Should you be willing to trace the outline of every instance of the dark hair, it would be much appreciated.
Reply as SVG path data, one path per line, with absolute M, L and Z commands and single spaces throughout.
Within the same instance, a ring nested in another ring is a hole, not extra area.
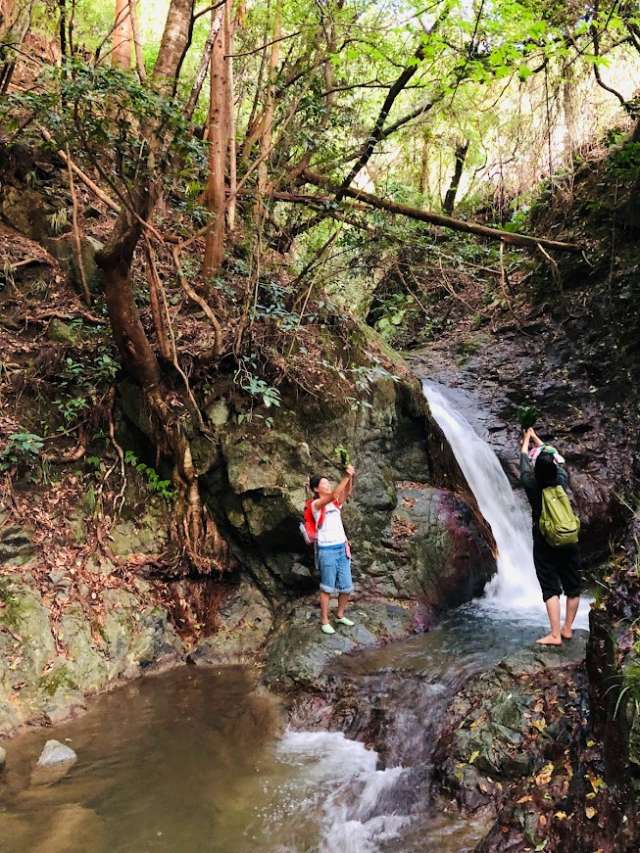
M 314 475 L 310 477 L 309 484 L 310 488 L 313 493 L 316 493 L 318 487 L 321 480 L 324 479 L 323 475 Z
M 543 451 L 539 455 L 535 463 L 535 470 L 534 468 L 536 483 L 540 489 L 556 485 L 557 481 L 557 469 L 553 454 L 549 452 Z

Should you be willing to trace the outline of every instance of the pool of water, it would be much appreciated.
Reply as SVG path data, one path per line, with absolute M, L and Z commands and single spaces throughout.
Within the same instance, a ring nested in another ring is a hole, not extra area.
M 28 732 L 7 743 L 7 766 L 0 780 L 0 850 L 5 853 L 247 853 L 254 850 L 269 853 L 316 851 L 365 853 L 398 836 L 408 818 L 380 812 L 376 807 L 381 793 L 396 782 L 403 768 L 379 769 L 377 753 L 337 732 L 294 732 L 285 730 L 283 709 L 275 697 L 256 686 L 256 674 L 241 666 L 216 669 L 185 667 L 127 685 L 95 699 L 88 714 L 55 728 Z M 61 780 L 42 779 L 33 773 L 38 755 L 49 737 L 67 743 L 77 752 L 78 761 Z

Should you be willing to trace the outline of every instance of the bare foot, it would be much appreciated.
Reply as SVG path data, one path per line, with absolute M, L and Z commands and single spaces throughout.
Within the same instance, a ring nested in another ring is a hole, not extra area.
M 561 637 L 556 637 L 551 634 L 549 634 L 537 640 L 536 643 L 542 645 L 560 646 L 562 643 Z

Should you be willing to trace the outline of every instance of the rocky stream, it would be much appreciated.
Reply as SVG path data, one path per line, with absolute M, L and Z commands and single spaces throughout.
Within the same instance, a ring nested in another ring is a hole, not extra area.
M 29 679 L 28 667 L 37 672 L 36 650 L 18 657 L 9 684 L 24 677 L 18 704 L 7 695 L 0 705 L 5 732 L 20 732 L 2 745 L 6 751 L 0 786 L 0 833 L 3 851 L 133 851 L 274 851 L 443 851 L 544 849 L 548 820 L 533 796 L 517 788 L 531 777 L 551 787 L 544 810 L 567 817 L 571 810 L 572 747 L 589 725 L 584 667 L 589 602 L 583 602 L 574 639 L 558 650 L 534 647 L 546 619 L 531 565 L 529 511 L 487 441 L 486 417 L 465 391 L 451 391 L 431 379 L 423 385 L 431 413 L 403 386 L 380 382 L 366 424 L 354 422 L 354 436 L 361 430 L 359 494 L 348 521 L 362 547 L 356 564 L 359 594 L 350 613 L 356 624 L 328 638 L 319 632 L 312 573 L 305 556 L 291 557 L 297 481 L 282 490 L 279 465 L 302 469 L 309 461 L 305 445 L 273 430 L 266 466 L 252 457 L 266 452 L 226 438 L 227 522 L 237 526 L 247 573 L 218 600 L 220 622 L 193 648 L 187 650 L 161 610 L 140 608 L 133 593 L 116 605 L 99 653 L 80 614 L 63 622 L 69 651 L 64 663 L 52 668 L 55 684 Z M 53 777 L 40 778 L 34 768 L 45 741 L 53 739 L 74 749 L 78 761 L 63 763 Z M 48 627 L 38 595 L 11 587 L 21 616 L 14 631 Z M 163 664 L 171 668 L 125 684 L 86 702 L 89 675 L 96 692 Z M 28 720 L 44 722 L 48 729 L 16 729 Z M 283 582 L 292 592 L 273 607 Z M 212 493 L 225 486 L 212 480 Z

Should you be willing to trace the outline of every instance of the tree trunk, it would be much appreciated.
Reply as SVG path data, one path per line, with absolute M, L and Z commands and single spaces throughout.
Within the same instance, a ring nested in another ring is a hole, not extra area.
M 170 5 L 157 59 L 155 64 L 152 78 L 155 87 L 160 94 L 167 95 L 175 94 L 179 74 L 191 37 L 191 27 L 194 4 L 194 0 L 171 0 Z
M 159 364 L 142 325 L 135 301 L 134 292 L 130 274 L 131 261 L 124 254 L 122 258 L 112 257 L 107 265 L 101 264 L 104 275 L 104 290 L 106 303 L 115 341 L 121 356 L 122 362 L 144 391 L 148 391 L 161 385 L 161 372 Z
M 133 39 L 133 32 L 130 3 L 129 0 L 116 0 L 115 5 L 115 13 L 113 35 L 113 42 L 111 58 L 112 67 L 127 70 L 131 68 L 132 49 Z
M 452 177 L 450 185 L 447 191 L 443 205 L 443 209 L 447 214 L 451 214 L 454 210 L 455 202 L 469 146 L 469 141 L 456 146 L 455 153 L 455 162 L 454 173 Z
M 576 128 L 577 107 L 575 95 L 575 82 L 574 67 L 572 63 L 566 62 L 562 71 L 562 96 L 565 130 L 565 155 L 569 169 L 573 169 L 574 152 L 577 133 Z
M 142 43 L 140 31 L 139 14 L 138 6 L 139 0 L 128 0 L 130 9 L 131 23 L 135 57 L 136 70 L 141 83 L 146 82 L 146 73 L 142 48 Z
M 159 170 L 132 188 L 129 205 L 121 211 L 104 248 L 96 256 L 97 263 L 104 275 L 105 296 L 112 330 L 123 365 L 141 389 L 159 451 L 170 457 L 174 464 L 173 480 L 177 491 L 175 536 L 191 564 L 203 571 L 224 568 L 228 557 L 227 549 L 212 520 L 202 506 L 199 495 L 198 480 L 183 422 L 186 405 L 168 405 L 169 389 L 165 384 L 159 362 L 142 325 L 134 296 L 131 268 L 136 247 L 157 202 L 162 175 Z M 171 0 L 158 56 L 151 79 L 152 89 L 168 97 L 174 93 L 181 66 L 190 40 L 194 0 Z M 163 162 L 162 150 L 164 139 L 159 118 L 148 122 L 142 129 L 146 142 L 149 166 Z
M 184 111 L 185 116 L 189 121 L 191 120 L 200 97 L 203 85 L 210 67 L 212 49 L 216 34 L 217 18 L 212 14 L 210 30 L 204 46 L 202 55 Z
M 13 18 L 14 4 L 14 0 L 0 0 L 0 36 L 4 35 L 4 33 L 8 31 L 11 25 Z
M 227 223 L 229 231 L 233 232 L 235 228 L 236 208 L 237 178 L 235 113 L 233 55 L 233 49 L 235 24 L 232 18 L 232 0 L 228 0 L 225 6 L 225 32 L 226 68 L 225 82 L 226 86 L 228 155 L 229 171 L 229 202 L 227 208 Z
M 429 188 L 429 139 L 426 133 L 423 138 L 420 159 L 420 171 L 418 181 L 418 189 L 421 195 L 425 195 Z
M 212 12 L 216 19 L 217 25 L 211 56 L 210 79 L 210 99 L 208 125 L 209 157 L 209 170 L 207 190 L 207 207 L 215 221 L 207 233 L 203 272 L 208 277 L 214 275 L 221 265 L 224 258 L 225 226 L 225 165 L 227 146 L 226 132 L 228 111 L 225 82 L 226 77 L 224 7 L 220 7 Z
M 260 163 L 258 167 L 258 192 L 257 205 L 267 189 L 269 169 L 268 164 L 268 159 L 272 143 L 273 120 L 275 104 L 275 79 L 280 56 L 280 41 L 271 45 L 269 59 L 267 67 L 267 83 L 264 116 L 261 129 L 260 142 Z M 280 1 L 276 6 L 272 38 L 273 41 L 281 38 L 281 19 L 282 7 Z

